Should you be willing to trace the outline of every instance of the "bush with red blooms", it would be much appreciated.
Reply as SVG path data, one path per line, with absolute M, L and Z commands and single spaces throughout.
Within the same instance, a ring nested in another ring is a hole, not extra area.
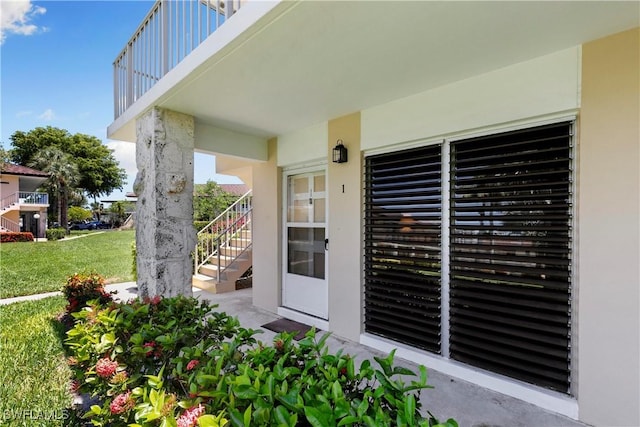
M 215 305 L 187 297 L 155 298 L 103 305 L 94 302 L 73 315 L 76 324 L 67 333 L 66 345 L 70 355 L 68 362 L 74 376 L 71 383 L 72 390 L 94 396 L 97 401 L 86 413 L 71 412 L 94 426 L 124 427 L 129 426 L 205 427 L 336 426 L 379 426 L 400 425 L 416 427 L 458 427 L 452 418 L 440 424 L 431 414 L 426 418 L 421 414 L 420 391 L 428 388 L 426 368 L 421 365 L 419 375 L 394 363 L 394 352 L 385 358 L 375 357 L 378 368 L 365 358 L 357 369 L 354 358 L 339 351 L 330 353 L 326 343 L 329 334 L 317 338 L 314 328 L 299 342 L 293 341 L 293 334 L 279 333 L 271 346 L 255 340 L 254 336 L 258 331 L 242 328 L 237 319 L 215 309 Z
M 89 273 L 77 273 L 69 277 L 65 285 L 63 286 L 62 291 L 68 302 L 65 313 L 69 314 L 80 311 L 90 300 L 97 300 L 102 306 L 112 301 L 112 296 L 104 290 L 105 282 L 104 277 L 94 272 Z
M 0 243 L 28 242 L 34 242 L 34 237 L 31 232 L 0 232 Z

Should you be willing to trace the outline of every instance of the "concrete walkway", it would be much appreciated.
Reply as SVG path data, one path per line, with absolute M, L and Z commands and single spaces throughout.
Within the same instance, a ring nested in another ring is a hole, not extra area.
M 511 397 L 486 389 L 465 381 L 445 375 L 432 369 L 428 369 L 429 383 L 434 389 L 421 391 L 422 412 L 429 411 L 442 420 L 453 416 L 462 427 L 584 427 L 584 424 Z M 261 325 L 279 319 L 277 315 L 252 306 L 251 288 L 223 294 L 213 294 L 194 288 L 194 297 L 207 300 L 218 305 L 220 310 L 237 317 L 243 327 L 263 330 L 256 339 L 269 344 L 276 334 L 261 327 Z M 356 358 L 356 366 L 365 358 L 373 360 L 374 356 L 387 356 L 383 353 L 357 343 L 333 336 L 326 342 L 333 351 L 340 349 Z M 117 291 L 116 299 L 126 301 L 137 297 L 137 289 L 135 281 L 106 286 L 107 291 Z M 411 362 L 397 358 L 396 363 L 418 373 L 417 365 Z M 19 298 L 22 300 L 32 300 L 58 294 L 53 293 Z M 7 300 L 0 300 L 0 304 L 10 303 Z M 11 302 L 18 302 L 14 297 Z

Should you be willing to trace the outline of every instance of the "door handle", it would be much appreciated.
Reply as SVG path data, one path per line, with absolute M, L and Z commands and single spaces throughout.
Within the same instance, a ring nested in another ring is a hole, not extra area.
M 324 242 L 324 248 L 326 252 L 328 250 L 328 246 L 329 240 L 327 237 Z

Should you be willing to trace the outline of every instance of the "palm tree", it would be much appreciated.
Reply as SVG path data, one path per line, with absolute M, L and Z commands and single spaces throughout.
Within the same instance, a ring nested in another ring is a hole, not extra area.
M 68 230 L 68 223 L 67 214 L 69 193 L 78 180 L 78 171 L 77 166 L 73 162 L 70 156 L 59 149 L 54 147 L 48 147 L 37 153 L 33 158 L 29 165 L 50 174 L 46 185 L 51 193 L 56 196 L 57 204 L 57 217 L 61 226 Z
M 119 227 L 122 225 L 122 221 L 123 221 L 126 215 L 126 211 L 125 204 L 121 201 L 117 201 L 113 203 L 112 202 L 110 209 L 110 211 L 115 217 L 114 223 Z

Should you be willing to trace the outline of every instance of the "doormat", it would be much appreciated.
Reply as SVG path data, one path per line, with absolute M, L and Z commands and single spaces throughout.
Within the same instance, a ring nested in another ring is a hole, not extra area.
M 278 333 L 282 332 L 297 333 L 294 337 L 295 340 L 300 340 L 304 338 L 306 333 L 311 329 L 311 326 L 287 319 L 282 318 L 263 325 L 261 326 L 265 328 Z

